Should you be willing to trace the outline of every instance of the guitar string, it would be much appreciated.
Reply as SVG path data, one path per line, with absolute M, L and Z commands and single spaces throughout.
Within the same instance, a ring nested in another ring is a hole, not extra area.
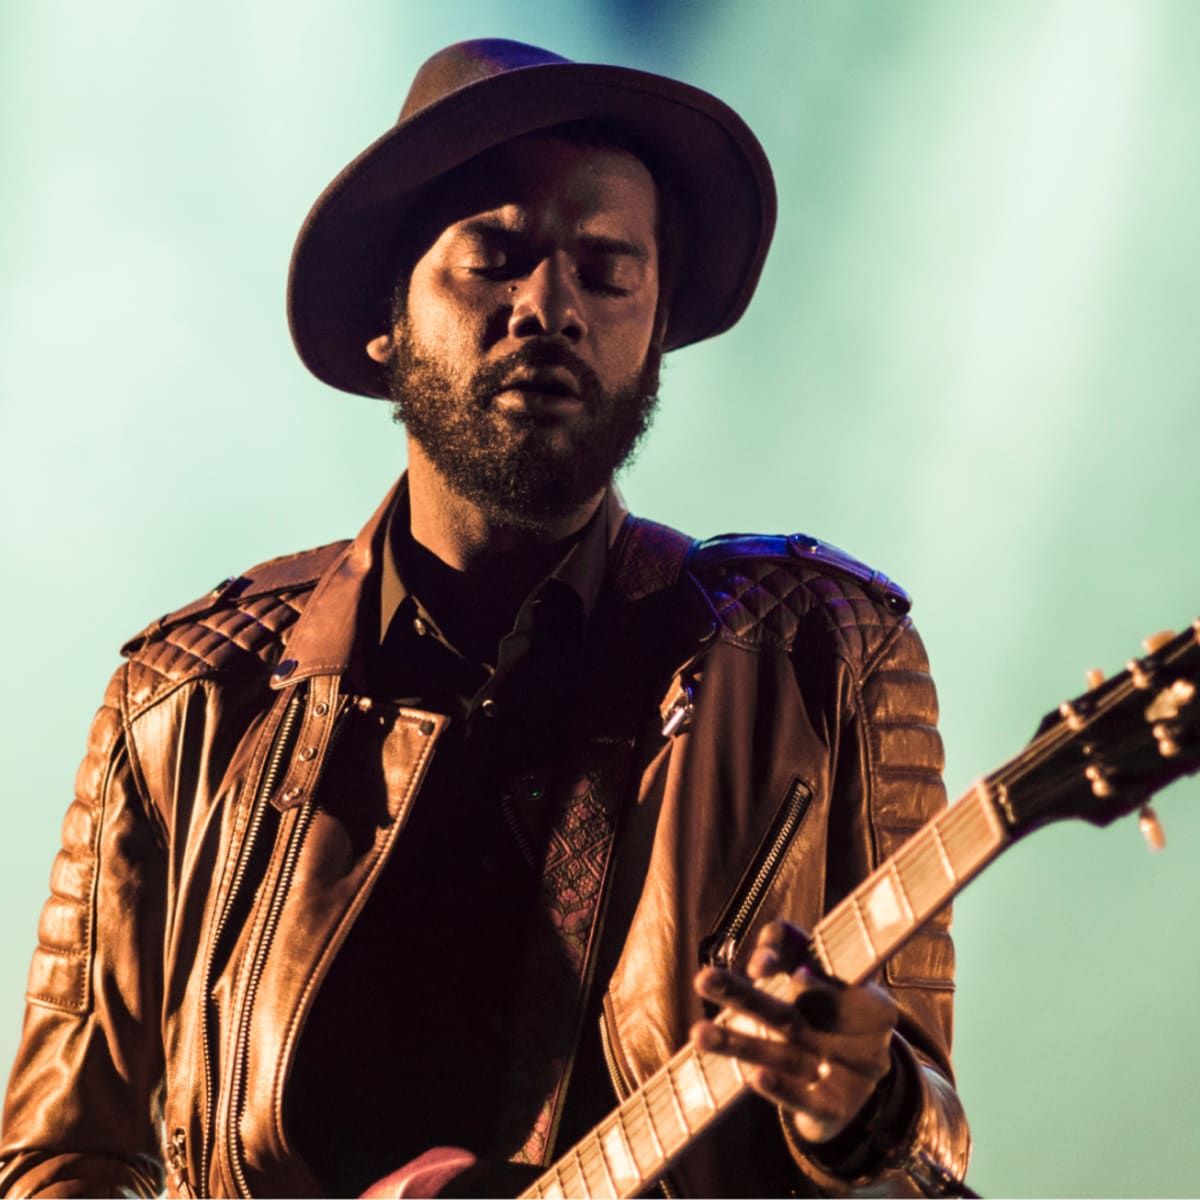
M 1124 705 L 1137 690 L 1130 679 L 1118 677 L 1108 693 L 1098 698 L 1092 713 L 1082 713 L 1085 724 L 1081 730 L 1071 730 L 1065 719 L 1060 719 L 982 781 L 989 794 L 970 793 L 918 830 L 888 861 L 894 866 L 896 879 L 910 905 L 915 925 L 928 918 L 934 907 L 918 909 L 913 902 L 914 884 L 902 872 L 916 872 L 918 886 L 924 878 L 939 877 L 948 883 L 947 900 L 967 881 L 962 876 L 984 864 L 988 850 L 1001 848 L 993 843 L 994 833 L 982 809 L 996 789 L 1025 780 L 1031 771 L 1044 766 L 1104 717 Z M 848 946 L 854 944 L 874 958 L 874 950 L 863 928 L 859 928 L 861 892 L 870 890 L 864 883 L 830 912 L 814 929 L 814 942 L 819 934 L 830 960 L 841 957 Z M 675 1091 L 669 1072 L 682 1056 L 682 1051 L 651 1077 L 641 1089 L 650 1133 L 658 1143 L 658 1135 L 649 1103 L 665 1082 L 673 1095 Z M 638 1110 L 626 1100 L 588 1139 L 604 1159 L 604 1150 L 598 1132 L 616 1126 L 622 1135 L 632 1135 L 624 1119 Z M 1193 652 L 1200 635 L 1183 634 L 1162 653 L 1162 665 L 1171 665 Z M 939 833 L 955 877 L 949 879 L 934 839 Z M 647 1178 L 630 1145 L 626 1156 L 642 1182 Z M 971 859 L 964 871 L 955 860 L 966 847 Z M 681 1105 L 677 1117 L 691 1135 Z M 938 871 L 920 865 L 937 862 Z M 985 857 L 975 862 L 976 853 Z
M 841 957 L 851 944 L 863 946 L 864 936 L 854 912 L 856 894 L 869 890 L 879 882 L 874 874 L 836 906 L 818 925 L 831 959 Z M 932 838 L 932 827 L 936 825 L 942 830 L 943 840 L 957 845 L 961 840 L 960 831 L 969 832 L 969 826 L 979 819 L 979 813 L 972 811 L 976 797 L 972 794 L 942 812 L 919 831 L 899 850 L 894 858 L 900 857 L 907 849 L 924 836 Z M 870 946 L 871 958 L 875 957 L 874 948 Z
M 1036 736 L 1014 756 L 981 781 L 990 794 L 1026 780 L 1031 773 L 1053 761 L 1071 744 L 1079 741 L 1104 718 L 1123 707 L 1138 691 L 1128 673 L 1112 680 L 1108 691 L 1095 697 L 1085 695 L 1070 703 L 1082 702 L 1092 709 L 1080 711 L 1084 727 L 1073 731 L 1062 716 L 1044 732 Z M 971 874 L 988 861 L 988 850 L 1001 848 L 992 844 L 991 829 L 970 829 L 968 821 L 958 819 L 957 812 L 973 810 L 972 819 L 980 814 L 982 806 L 970 804 L 977 795 L 970 793 L 913 836 L 892 858 L 897 865 L 914 863 L 928 848 L 919 844 L 936 824 L 957 876 Z M 843 955 L 853 944 L 862 947 L 862 934 L 855 926 L 852 913 L 839 913 L 836 907 L 819 926 L 831 959 Z M 1159 667 L 1173 667 L 1194 651 L 1200 636 L 1192 632 L 1183 634 L 1160 654 Z M 980 853 L 980 861 L 971 861 L 964 872 L 956 860 L 965 848 L 972 859 Z M 965 884 L 967 878 L 955 878 L 948 899 Z

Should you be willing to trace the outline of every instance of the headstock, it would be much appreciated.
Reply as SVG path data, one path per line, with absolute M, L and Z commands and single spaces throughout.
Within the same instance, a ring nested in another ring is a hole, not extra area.
M 1103 826 L 1141 806 L 1143 832 L 1153 847 L 1162 846 L 1162 834 L 1156 818 L 1145 802 L 1154 793 L 1181 776 L 1200 770 L 1200 617 L 1185 633 L 1155 635 L 1144 642 L 1146 654 L 1130 660 L 1125 670 L 1106 680 L 1100 672 L 1088 672 L 1089 690 L 1047 715 L 1025 750 L 989 778 L 1014 839 L 1050 822 L 1075 817 Z

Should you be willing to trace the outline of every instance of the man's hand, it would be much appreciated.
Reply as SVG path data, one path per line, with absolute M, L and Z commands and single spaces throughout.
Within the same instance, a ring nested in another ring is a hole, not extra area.
M 703 998 L 753 1017 L 770 1036 L 753 1036 L 707 1020 L 695 1023 L 690 1034 L 693 1044 L 705 1050 L 732 1056 L 751 1068 L 747 1080 L 753 1090 L 789 1111 L 795 1131 L 805 1142 L 821 1143 L 839 1134 L 859 1112 L 891 1066 L 890 1045 L 898 1011 L 889 996 L 875 985 L 847 986 L 821 979 L 799 963 L 808 940 L 801 930 L 780 919 L 763 928 L 747 966 L 748 976 L 714 967 L 702 969 L 695 979 L 695 989 Z M 754 987 L 753 981 L 788 970 L 801 992 L 790 1005 Z

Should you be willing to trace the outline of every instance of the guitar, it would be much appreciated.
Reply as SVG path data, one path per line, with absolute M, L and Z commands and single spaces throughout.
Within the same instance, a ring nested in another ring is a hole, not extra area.
M 1089 673 L 1090 690 L 1048 714 L 1027 746 L 927 824 L 828 913 L 811 932 L 808 950 L 812 960 L 828 975 L 851 985 L 865 981 L 912 935 L 1005 850 L 1036 829 L 1055 821 L 1076 817 L 1102 827 L 1137 809 L 1146 841 L 1157 850 L 1165 840 L 1148 798 L 1175 780 L 1200 769 L 1200 617 L 1181 635 L 1159 634 L 1145 642 L 1147 652 L 1111 678 Z M 738 1060 L 688 1046 L 682 1049 L 529 1186 L 518 1200 L 637 1196 L 660 1179 L 680 1155 L 750 1090 Z M 432 1195 L 476 1161 L 468 1151 L 437 1147 L 370 1187 L 364 1197 Z M 758 984 L 776 997 L 791 1001 L 796 993 L 788 975 L 781 973 Z M 750 1019 L 724 1009 L 717 1021 L 752 1029 Z M 931 1169 L 930 1187 L 961 1187 L 959 1181 L 940 1179 Z

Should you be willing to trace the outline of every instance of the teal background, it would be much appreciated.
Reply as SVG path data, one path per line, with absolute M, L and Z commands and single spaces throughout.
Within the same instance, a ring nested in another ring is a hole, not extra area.
M 257 560 L 355 532 L 403 464 L 403 441 L 383 405 L 334 393 L 307 376 L 290 348 L 281 303 L 290 243 L 310 203 L 339 167 L 392 122 L 416 65 L 445 42 L 492 33 L 680 76 L 726 98 L 759 133 L 778 172 L 781 227 L 755 303 L 734 332 L 669 358 L 658 426 L 622 485 L 634 509 L 697 532 L 804 529 L 845 547 L 908 586 L 941 690 L 952 794 L 1020 748 L 1042 713 L 1081 689 L 1087 666 L 1118 670 L 1143 635 L 1200 613 L 1197 335 L 1200 6 L 1185 0 L 933 3 L 398 4 L 377 0 L 188 4 L 44 1 L 0 6 L 0 393 L 3 397 L 4 685 L 0 1062 L 15 1051 L 26 963 L 84 733 L 121 641 L 144 623 Z M 1200 1192 L 1197 995 L 1200 978 L 1200 785 L 1189 779 L 1161 797 L 1168 851 L 1148 855 L 1131 820 L 1103 832 L 1078 824 L 1053 828 L 1020 846 L 962 896 L 955 915 L 960 961 L 955 1062 L 977 1141 L 970 1182 L 987 1195 L 1194 1195 Z

